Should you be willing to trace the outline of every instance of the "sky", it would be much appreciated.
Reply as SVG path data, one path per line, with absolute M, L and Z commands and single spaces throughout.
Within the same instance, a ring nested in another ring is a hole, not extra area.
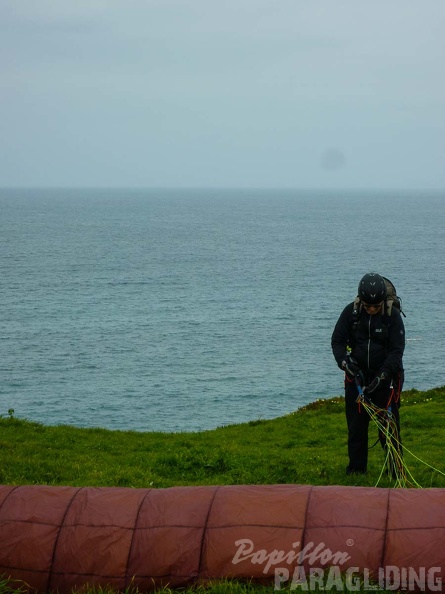
M 159 0 L 0 0 L 0 187 L 203 187 L 445 190 L 445 4 L 444 0 Z

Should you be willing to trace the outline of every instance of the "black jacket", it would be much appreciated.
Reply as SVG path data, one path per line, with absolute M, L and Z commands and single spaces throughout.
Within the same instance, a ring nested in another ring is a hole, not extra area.
M 371 316 L 362 307 L 354 330 L 354 323 L 356 319 L 353 314 L 354 302 L 345 307 L 338 320 L 334 329 L 331 340 L 332 350 L 339 368 L 346 355 L 348 346 L 352 348 L 351 354 L 357 361 L 360 368 L 366 376 L 371 377 L 384 372 L 388 377 L 395 378 L 399 371 L 403 369 L 402 359 L 405 346 L 405 331 L 402 317 L 398 309 L 392 308 L 391 316 L 379 313 Z

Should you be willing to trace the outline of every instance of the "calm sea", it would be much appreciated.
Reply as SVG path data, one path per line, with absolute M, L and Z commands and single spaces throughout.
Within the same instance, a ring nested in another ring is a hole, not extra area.
M 13 408 L 16 416 L 45 423 L 154 431 L 197 431 L 250 420 L 278 417 L 320 398 L 342 394 L 342 376 L 330 352 L 330 335 L 342 308 L 355 297 L 359 279 L 365 272 L 376 271 L 392 279 L 403 299 L 407 335 L 405 388 L 427 389 L 445 384 L 445 195 L 422 193 L 340 193 L 261 190 L 0 190 L 0 415 Z

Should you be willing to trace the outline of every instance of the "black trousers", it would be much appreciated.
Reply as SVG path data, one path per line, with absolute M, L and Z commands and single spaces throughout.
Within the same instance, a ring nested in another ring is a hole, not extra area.
M 348 448 L 349 464 L 348 468 L 350 472 L 366 472 L 368 459 L 368 434 L 370 418 L 362 404 L 357 403 L 358 391 L 355 381 L 345 375 L 345 402 L 346 416 L 348 431 Z M 401 384 L 395 386 L 389 382 L 385 382 L 380 388 L 368 396 L 373 404 L 382 410 L 382 420 L 384 420 L 388 406 L 391 405 L 391 413 L 395 422 L 397 434 L 393 437 L 400 443 L 400 421 L 399 412 Z M 384 434 L 379 431 L 379 441 L 386 452 L 386 438 Z

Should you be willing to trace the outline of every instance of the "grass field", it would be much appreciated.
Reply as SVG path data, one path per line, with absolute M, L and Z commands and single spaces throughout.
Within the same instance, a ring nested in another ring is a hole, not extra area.
M 271 484 L 356 485 L 375 486 L 385 458 L 379 444 L 369 450 L 369 471 L 367 476 L 345 476 L 347 461 L 346 430 L 343 398 L 337 397 L 312 403 L 289 415 L 271 420 L 258 420 L 197 433 L 149 433 L 76 428 L 69 426 L 47 426 L 17 418 L 11 413 L 0 418 L 0 484 L 35 484 L 89 486 L 166 487 L 183 485 Z M 402 393 L 401 421 L 403 445 L 421 460 L 435 468 L 445 471 L 442 447 L 444 441 L 445 387 L 425 392 L 412 390 Z M 445 477 L 405 452 L 405 461 L 421 487 L 445 487 Z M 377 440 L 377 429 L 371 426 L 369 442 L 371 446 Z M 392 486 L 390 479 L 382 478 L 378 486 Z

